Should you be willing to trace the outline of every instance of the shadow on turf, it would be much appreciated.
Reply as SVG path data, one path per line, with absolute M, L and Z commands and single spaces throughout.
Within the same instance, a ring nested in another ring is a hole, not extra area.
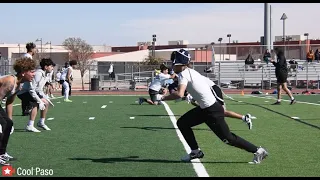
M 106 158 L 69 158 L 69 160 L 91 160 L 92 162 L 103 163 L 108 163 L 125 162 L 143 162 L 162 163 L 186 163 L 179 160 L 174 160 L 156 159 L 139 159 L 139 156 L 127 156 L 129 157 L 124 157 Z M 244 162 L 234 161 L 236 162 L 228 161 L 218 161 L 210 162 L 202 161 L 198 163 L 202 163 L 240 163 L 245 163 L 247 164 L 249 162 Z M 199 162 L 195 162 L 193 163 L 197 163 Z
M 294 119 L 287 115 L 282 113 L 269 108 L 262 106 L 264 104 L 257 104 L 246 102 L 241 102 L 243 103 L 254 106 L 262 108 L 269 111 L 277 114 L 287 118 L 291 119 L 295 121 L 309 126 L 317 129 L 320 130 L 320 127 L 306 122 L 300 119 Z
M 179 128 L 167 127 L 121 127 L 119 128 L 131 129 L 135 129 L 148 130 L 152 131 L 163 130 L 176 130 Z M 193 128 L 191 129 L 198 131 L 196 130 L 211 131 L 210 129 L 200 128 Z M 233 131 L 249 131 L 247 130 L 230 130 Z

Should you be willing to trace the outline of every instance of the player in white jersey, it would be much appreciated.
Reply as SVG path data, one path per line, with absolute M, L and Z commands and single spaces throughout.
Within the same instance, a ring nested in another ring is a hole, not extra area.
M 26 44 L 27 53 L 23 54 L 22 58 L 23 57 L 31 58 L 32 59 L 34 54 L 36 53 L 36 45 L 33 43 L 31 42 Z
M 53 69 L 53 64 L 54 64 L 52 60 L 45 58 L 41 60 L 40 65 L 41 69 L 37 69 L 35 76 L 32 82 L 28 82 L 24 83 L 21 90 L 17 95 L 21 100 L 23 102 L 27 105 L 27 109 L 30 113 L 30 117 L 26 127 L 26 131 L 31 132 L 42 132 L 35 128 L 34 126 L 34 122 L 37 115 L 38 110 L 40 110 L 40 119 L 37 124 L 37 126 L 45 130 L 51 130 L 45 123 L 46 115 L 48 111 L 50 101 L 43 91 L 45 85 L 47 81 L 46 74 L 51 72 Z
M 183 97 L 186 89 L 198 103 L 199 105 L 181 116 L 177 122 L 177 125 L 187 143 L 192 151 L 180 160 L 185 161 L 190 161 L 196 158 L 204 158 L 204 153 L 200 150 L 191 127 L 204 123 L 226 144 L 246 150 L 248 152 L 253 153 L 254 157 L 253 161 L 250 163 L 259 164 L 268 154 L 264 148 L 256 146 L 245 140 L 233 133 L 232 134 L 225 120 L 224 109 L 220 103 L 218 103 L 212 91 L 212 89 L 200 73 L 188 67 L 191 58 L 189 52 L 183 49 L 177 51 L 176 56 L 173 62 L 174 66 L 174 70 L 178 75 L 178 79 L 179 83 L 178 87 L 178 91 L 162 98 L 163 101 L 170 100 L 174 100 Z
M 26 47 L 27 53 L 23 54 L 22 57 L 24 57 L 28 58 L 33 59 L 33 57 L 36 52 L 37 51 L 36 46 L 34 43 L 30 42 L 26 44 Z M 22 116 L 25 116 L 29 114 L 26 111 L 26 104 L 22 103 L 21 106 L 22 112 Z
M 13 129 L 13 123 L 12 119 L 13 115 L 13 104 L 16 95 L 20 88 L 21 83 L 32 81 L 34 77 L 35 73 L 36 63 L 35 61 L 29 58 L 20 58 L 15 61 L 13 68 L 17 75 L 8 75 L 0 77 L 0 98 L 7 97 L 6 104 L 6 112 L 0 105 L 0 165 L 10 165 L 8 161 L 14 157 L 7 154 L 6 150 L 10 135 Z
M 61 76 L 61 72 L 62 71 L 58 70 L 55 76 L 55 89 L 57 90 L 61 88 L 60 80 Z
M 140 106 L 143 102 L 146 102 L 151 105 L 158 105 L 160 99 L 163 94 L 166 94 L 167 90 L 164 87 L 166 81 L 175 77 L 175 74 L 170 75 L 169 73 L 168 75 L 168 67 L 166 67 L 163 63 L 162 65 L 161 63 L 160 68 L 161 73 L 157 75 L 156 76 L 149 86 L 149 91 L 150 99 L 148 99 L 141 97 L 139 98 L 139 102 Z
M 45 85 L 46 89 L 46 96 L 50 98 L 54 98 L 53 94 L 52 93 L 54 88 L 53 87 L 52 82 L 54 78 L 54 71 L 52 70 L 51 72 L 46 74 L 46 77 L 47 81 Z M 54 62 L 52 66 L 53 66 L 53 69 L 56 65 Z
M 70 87 L 72 83 L 72 74 L 73 70 L 76 66 L 77 65 L 77 61 L 75 60 L 71 60 L 69 63 L 70 66 L 65 69 L 61 74 L 60 81 L 60 85 L 61 83 L 64 89 L 64 101 L 67 102 L 71 102 L 73 101 L 69 100 L 69 95 Z

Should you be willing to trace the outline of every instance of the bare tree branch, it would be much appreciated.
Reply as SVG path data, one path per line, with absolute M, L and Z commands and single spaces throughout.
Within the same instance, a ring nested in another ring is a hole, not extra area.
M 64 40 L 63 45 L 66 49 L 70 51 L 70 59 L 75 60 L 77 61 L 78 65 L 78 69 L 80 70 L 82 82 L 82 88 L 84 91 L 84 85 L 83 78 L 84 74 L 88 71 L 90 67 L 94 62 L 93 58 L 92 60 L 93 51 L 93 47 L 84 40 L 80 39 L 82 38 L 77 38 L 73 37 L 72 38 L 68 38 Z

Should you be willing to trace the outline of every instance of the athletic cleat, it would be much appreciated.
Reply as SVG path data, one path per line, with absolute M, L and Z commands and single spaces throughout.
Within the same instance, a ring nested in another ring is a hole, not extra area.
M 296 103 L 296 100 L 295 99 L 291 100 L 290 106 L 291 105 L 292 105 Z
M 42 132 L 40 131 L 33 126 L 27 126 L 26 129 L 27 132 Z
M 181 157 L 181 161 L 188 162 L 189 162 L 193 159 L 202 158 L 204 157 L 204 153 L 200 150 L 200 151 L 196 153 L 192 152 L 189 154 L 188 154 L 182 158 Z
M 273 105 L 281 105 L 281 103 L 282 102 L 278 101 L 272 104 Z
M 6 161 L 9 161 L 5 159 L 7 158 L 3 155 L 5 154 L 1 155 L 0 156 L 0 165 L 5 166 L 10 166 L 10 164 Z
M 246 114 L 245 117 L 245 121 L 248 126 L 249 130 L 253 129 L 252 128 L 251 114 L 250 116 L 250 114 Z
M 11 156 L 6 152 L 6 153 L 2 155 L 2 158 L 6 161 L 14 160 L 16 159 Z
M 260 147 L 259 147 L 257 151 L 254 153 L 254 157 L 252 162 L 249 162 L 249 164 L 260 164 L 264 158 L 265 159 L 268 155 L 268 153 L 264 148 Z
M 66 99 L 64 99 L 64 102 L 72 102 L 72 100 Z
M 37 126 L 44 129 L 45 130 L 51 130 L 47 125 L 43 124 L 37 123 Z
M 144 101 L 144 100 L 141 96 L 139 99 L 139 105 L 142 105 Z

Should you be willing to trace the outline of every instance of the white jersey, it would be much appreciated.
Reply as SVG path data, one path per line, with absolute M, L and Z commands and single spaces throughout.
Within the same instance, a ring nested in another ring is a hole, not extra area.
M 182 84 L 187 86 L 186 90 L 190 93 L 193 98 L 197 101 L 202 109 L 207 108 L 213 105 L 216 101 L 216 99 L 211 90 L 211 88 L 209 84 L 208 85 L 208 80 L 198 72 L 192 69 L 188 68 L 185 69 L 185 70 L 178 74 L 178 81 L 180 86 Z
M 71 70 L 70 77 L 72 76 L 73 69 L 70 65 L 69 67 L 63 70 L 61 74 L 60 80 L 64 80 L 64 81 L 69 79 L 66 77 L 69 69 Z
M 208 85 L 211 87 L 215 85 L 215 83 L 207 77 L 203 76 L 205 79 Z
M 50 83 L 52 82 L 52 77 L 54 72 L 52 69 L 51 73 L 47 73 L 46 79 L 47 77 L 47 82 Z
M 38 94 L 44 97 L 46 97 L 44 92 L 43 89 L 47 81 L 46 73 L 41 69 L 37 69 L 35 73 L 35 76 L 31 82 L 24 82 L 22 86 L 22 88 L 18 93 L 18 95 L 21 94 L 28 92 L 31 94 L 31 95 L 38 103 L 42 101 L 38 95 Z
M 161 88 L 164 84 L 166 80 L 170 79 L 170 74 L 165 74 L 161 73 L 157 75 L 151 83 L 149 87 L 149 89 L 151 89 L 155 91 L 160 91 Z
M 25 53 L 25 55 L 24 53 L 22 57 L 25 57 L 33 59 L 32 55 L 28 54 L 30 53 Z
M 56 79 L 55 77 L 56 81 L 60 81 L 61 76 L 61 72 L 57 72 L 56 75 Z

